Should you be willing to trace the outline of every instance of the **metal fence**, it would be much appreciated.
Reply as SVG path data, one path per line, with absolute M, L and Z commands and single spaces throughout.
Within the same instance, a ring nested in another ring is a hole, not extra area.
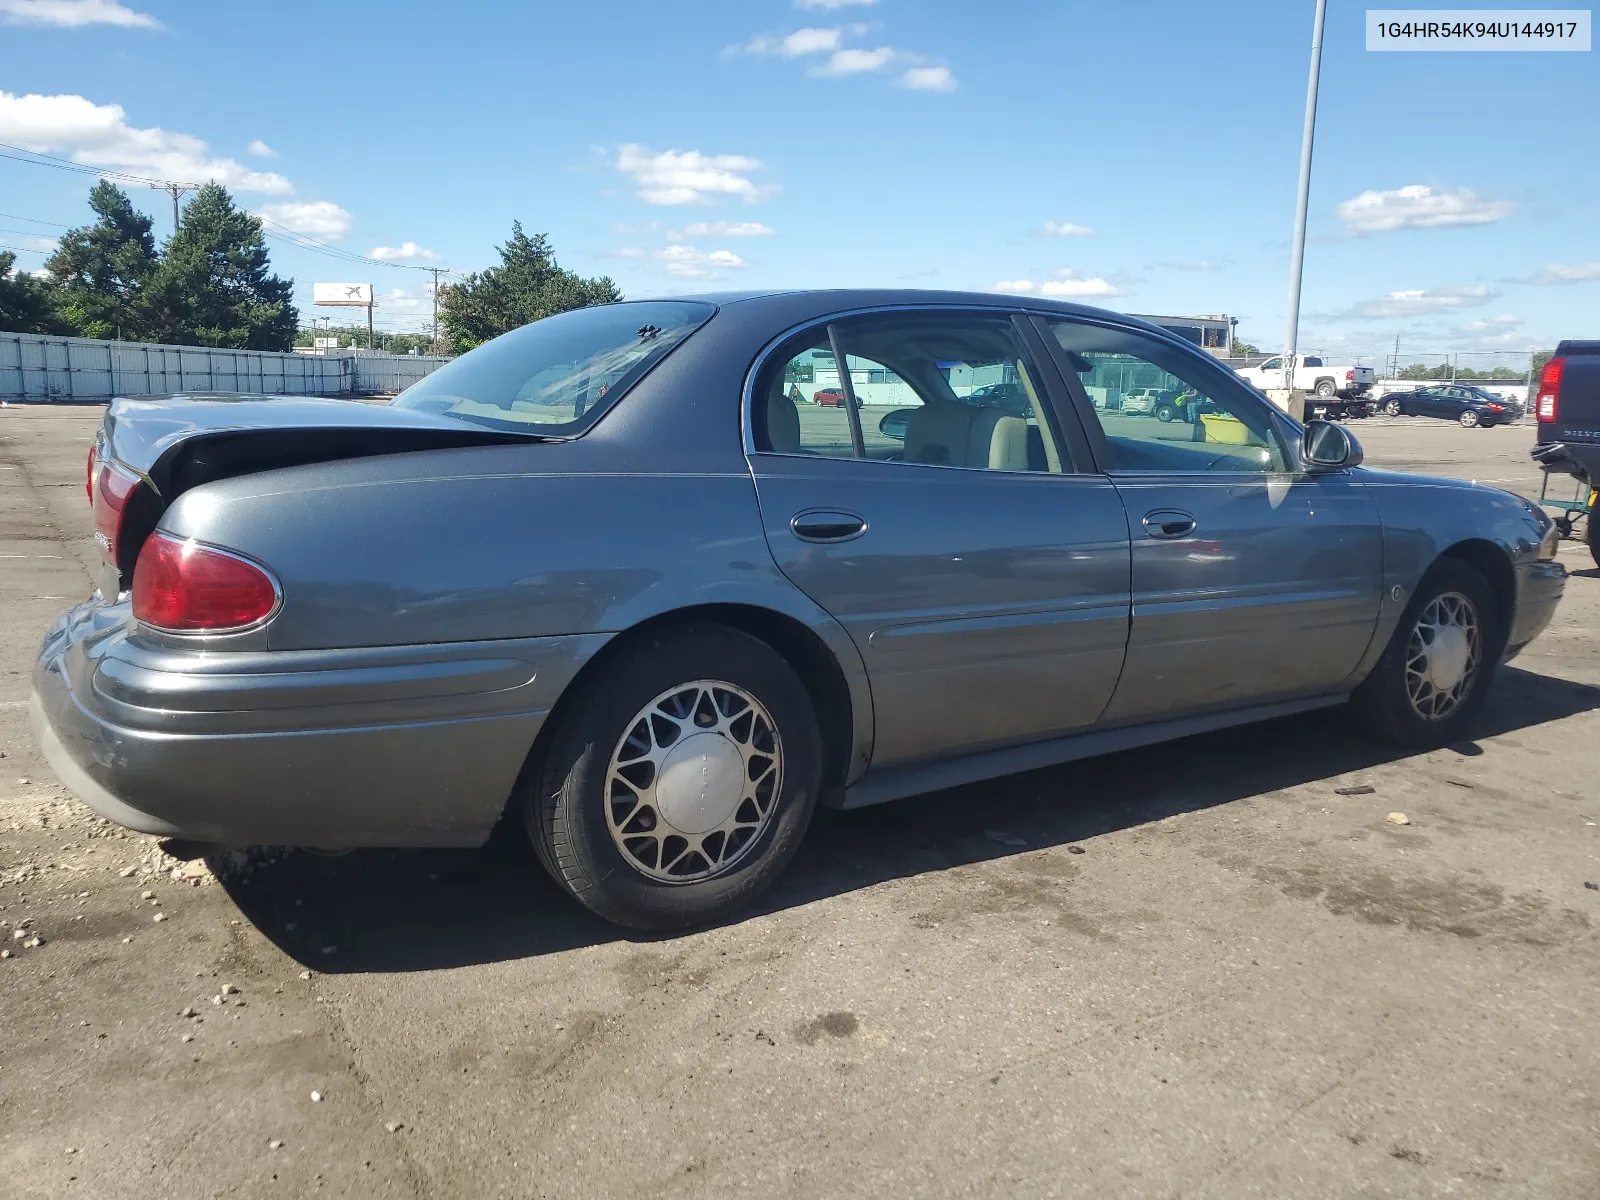
M 0 333 L 0 401 L 42 403 L 106 403 L 111 397 L 186 392 L 344 396 L 395 392 L 428 374 L 449 359 L 441 358 L 366 354 L 308 355 Z

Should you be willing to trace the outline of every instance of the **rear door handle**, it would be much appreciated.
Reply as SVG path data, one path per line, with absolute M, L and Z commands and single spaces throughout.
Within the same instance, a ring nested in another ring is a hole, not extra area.
M 828 543 L 848 541 L 865 533 L 867 529 L 867 520 L 858 514 L 844 510 L 814 509 L 801 512 L 793 517 L 790 522 L 791 531 L 800 540 L 817 543 Z
M 1157 510 L 1149 513 L 1143 518 L 1143 526 L 1147 534 L 1153 538 L 1172 539 L 1184 537 L 1193 532 L 1198 524 L 1193 515 L 1179 510 Z

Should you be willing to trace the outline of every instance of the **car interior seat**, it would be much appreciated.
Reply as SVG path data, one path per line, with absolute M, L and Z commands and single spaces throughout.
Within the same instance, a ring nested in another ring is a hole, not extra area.
M 911 412 L 907 419 L 904 458 L 908 462 L 982 469 L 1029 471 L 1028 426 L 1023 418 L 1006 414 L 996 408 L 983 408 L 953 400 L 934 400 Z
M 798 410 L 793 400 L 783 391 L 781 375 L 774 383 L 768 395 L 766 406 L 766 431 L 768 446 L 773 453 L 798 454 L 802 448 L 800 419 Z

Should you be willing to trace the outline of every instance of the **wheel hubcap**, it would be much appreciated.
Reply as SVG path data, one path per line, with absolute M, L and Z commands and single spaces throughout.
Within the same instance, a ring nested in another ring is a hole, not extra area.
M 685 684 L 660 694 L 634 716 L 612 753 L 606 779 L 606 819 L 614 843 L 636 871 L 657 880 L 687 884 L 729 872 L 757 841 L 773 813 L 782 782 L 782 752 L 775 724 L 767 711 L 752 694 L 725 682 L 705 680 Z
M 1408 697 L 1414 710 L 1427 720 L 1441 720 L 1455 713 L 1470 692 L 1481 659 L 1481 633 L 1476 611 L 1471 601 L 1461 593 L 1449 592 L 1434 598 L 1418 618 L 1409 640 L 1405 675 Z

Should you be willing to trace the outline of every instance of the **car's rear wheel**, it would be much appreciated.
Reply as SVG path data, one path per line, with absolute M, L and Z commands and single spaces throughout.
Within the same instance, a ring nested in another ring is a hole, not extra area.
M 1417 747 L 1443 745 L 1458 739 L 1480 708 L 1494 675 L 1501 638 L 1500 616 L 1488 584 L 1478 572 L 1463 562 L 1444 558 L 1428 572 L 1405 611 L 1377 665 L 1352 697 L 1352 708 L 1374 734 L 1390 742 Z
M 820 781 L 820 735 L 808 693 L 788 663 L 765 643 L 723 625 L 705 624 L 666 629 L 608 660 L 581 682 L 582 696 L 559 718 L 524 801 L 524 821 L 543 864 L 574 897 L 605 918 L 633 928 L 658 929 L 697 925 L 716 919 L 755 897 L 775 879 L 796 849 L 814 808 Z
M 1329 380 L 1319 380 L 1315 386 L 1315 394 L 1320 397 L 1327 398 L 1332 397 L 1335 393 L 1335 386 L 1333 382 Z
M 1600 567 L 1600 524 L 1598 524 L 1592 507 L 1585 517 L 1585 540 L 1593 559 L 1598 567 Z
M 1392 418 L 1401 415 L 1402 410 L 1399 400 L 1391 399 L 1384 404 L 1383 409 L 1384 413 Z
M 1473 410 L 1469 409 L 1462 412 L 1458 419 L 1462 427 L 1467 428 L 1472 428 L 1477 427 L 1480 423 L 1480 419 L 1478 414 Z

